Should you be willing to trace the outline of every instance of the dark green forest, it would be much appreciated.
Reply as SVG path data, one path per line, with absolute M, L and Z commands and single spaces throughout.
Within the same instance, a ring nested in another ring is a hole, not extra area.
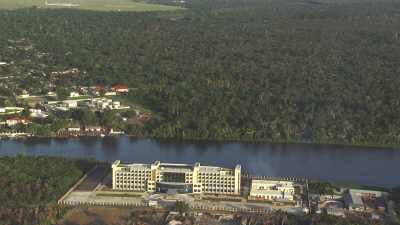
M 85 160 L 76 160 L 60 158 L 18 156 L 16 157 L 0 157 L 0 225 L 51 224 L 55 224 L 58 219 L 62 217 L 66 210 L 57 206 L 57 200 L 82 177 L 84 173 L 94 166 L 94 162 Z
M 306 142 L 400 146 L 400 2 L 387 0 L 373 1 L 366 0 L 336 1 L 321 0 L 311 1 L 285 0 L 281 1 L 249 0 L 216 1 L 188 1 L 184 11 L 155 13 L 96 12 L 72 10 L 27 9 L 12 11 L 0 11 L 0 61 L 11 61 L 22 64 L 29 61 L 34 64 L 19 73 L 41 69 L 46 73 L 59 69 L 75 67 L 87 72 L 86 76 L 66 79 L 57 85 L 63 86 L 125 83 L 135 89 L 129 93 L 128 99 L 153 111 L 156 116 L 143 127 L 130 127 L 131 134 L 161 138 L 247 140 L 260 140 L 278 142 Z M 27 40 L 37 49 L 47 54 L 41 57 L 34 57 L 25 50 L 14 51 L 10 47 L 10 40 Z

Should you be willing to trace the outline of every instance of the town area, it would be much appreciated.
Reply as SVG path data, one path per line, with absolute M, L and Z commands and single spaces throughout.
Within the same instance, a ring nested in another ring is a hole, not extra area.
M 0 138 L 47 137 L 103 136 L 128 134 L 141 135 L 136 131 L 141 128 L 153 117 L 153 113 L 135 101 L 136 88 L 123 83 L 118 83 L 106 85 L 102 82 L 97 83 L 91 82 L 86 82 L 90 76 L 87 72 L 75 67 L 58 67 L 45 65 L 46 58 L 51 57 L 48 53 L 39 51 L 28 39 L 8 40 L 8 46 L 7 53 L 11 55 L 20 54 L 25 57 L 16 61 L 8 61 L 0 60 Z
M 192 165 L 155 162 L 151 164 L 124 164 L 117 160 L 112 165 L 104 164 L 97 166 L 86 175 L 59 200 L 59 204 L 80 208 L 89 207 L 96 211 L 102 208 L 118 208 L 141 210 L 142 215 L 149 210 L 162 214 L 162 224 L 203 224 L 206 220 L 210 225 L 212 220 L 217 224 L 224 220 L 228 224 L 244 224 L 252 220 L 259 221 L 277 212 L 283 212 L 298 216 L 310 214 L 329 215 L 342 218 L 358 218 L 373 222 L 397 221 L 394 207 L 394 202 L 390 200 L 390 196 L 388 192 L 380 190 L 360 189 L 344 187 L 331 189 L 323 182 L 294 178 L 256 176 L 248 174 L 238 165 L 232 169 L 213 166 L 207 166 L 196 163 Z

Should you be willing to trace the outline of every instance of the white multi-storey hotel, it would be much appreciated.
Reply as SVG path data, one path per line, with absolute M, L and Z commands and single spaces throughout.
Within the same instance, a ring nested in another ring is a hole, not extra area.
M 170 190 L 181 192 L 200 194 L 203 193 L 214 194 L 237 195 L 241 195 L 241 166 L 237 165 L 234 169 L 230 169 L 211 166 L 202 166 L 199 162 L 193 165 L 187 164 L 180 164 L 162 163 L 158 161 L 151 164 L 123 164 L 118 160 L 112 164 L 113 185 L 113 189 L 127 191 L 160 192 L 166 192 Z

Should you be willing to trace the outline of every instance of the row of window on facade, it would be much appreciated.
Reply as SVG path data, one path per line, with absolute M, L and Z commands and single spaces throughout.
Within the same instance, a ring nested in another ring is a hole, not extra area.
M 257 196 L 253 196 L 260 199 L 268 199 L 272 200 L 281 199 L 286 199 L 284 195 L 255 195 Z
M 231 193 L 235 192 L 233 190 L 223 189 L 204 189 L 205 192 L 212 192 L 227 193 Z
M 116 188 L 126 188 L 135 189 L 139 189 L 141 190 L 145 188 L 145 186 L 143 185 L 138 186 L 126 185 L 116 185 Z
M 233 180 L 236 178 L 232 177 L 200 177 L 199 180 Z
M 142 181 L 143 182 L 147 180 L 144 178 L 125 178 L 127 179 L 116 178 L 116 180 L 117 182 L 122 181 L 129 181 L 133 180 L 138 181 Z
M 125 172 L 127 171 L 123 171 L 115 174 L 117 175 L 130 176 L 134 174 L 149 174 L 152 172 L 150 171 L 133 171 Z

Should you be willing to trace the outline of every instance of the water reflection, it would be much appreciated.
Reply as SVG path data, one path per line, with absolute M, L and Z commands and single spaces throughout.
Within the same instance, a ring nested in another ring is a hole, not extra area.
M 80 143 L 82 145 L 86 147 L 91 148 L 95 146 L 99 143 L 99 138 L 87 137 L 81 137 L 83 138 L 76 139 L 74 140 Z
M 36 145 L 49 146 L 51 145 L 52 139 L 48 138 L 28 138 L 24 140 L 16 140 L 16 142 L 21 142 L 25 144 L 26 143 L 27 145 L 34 146 Z

